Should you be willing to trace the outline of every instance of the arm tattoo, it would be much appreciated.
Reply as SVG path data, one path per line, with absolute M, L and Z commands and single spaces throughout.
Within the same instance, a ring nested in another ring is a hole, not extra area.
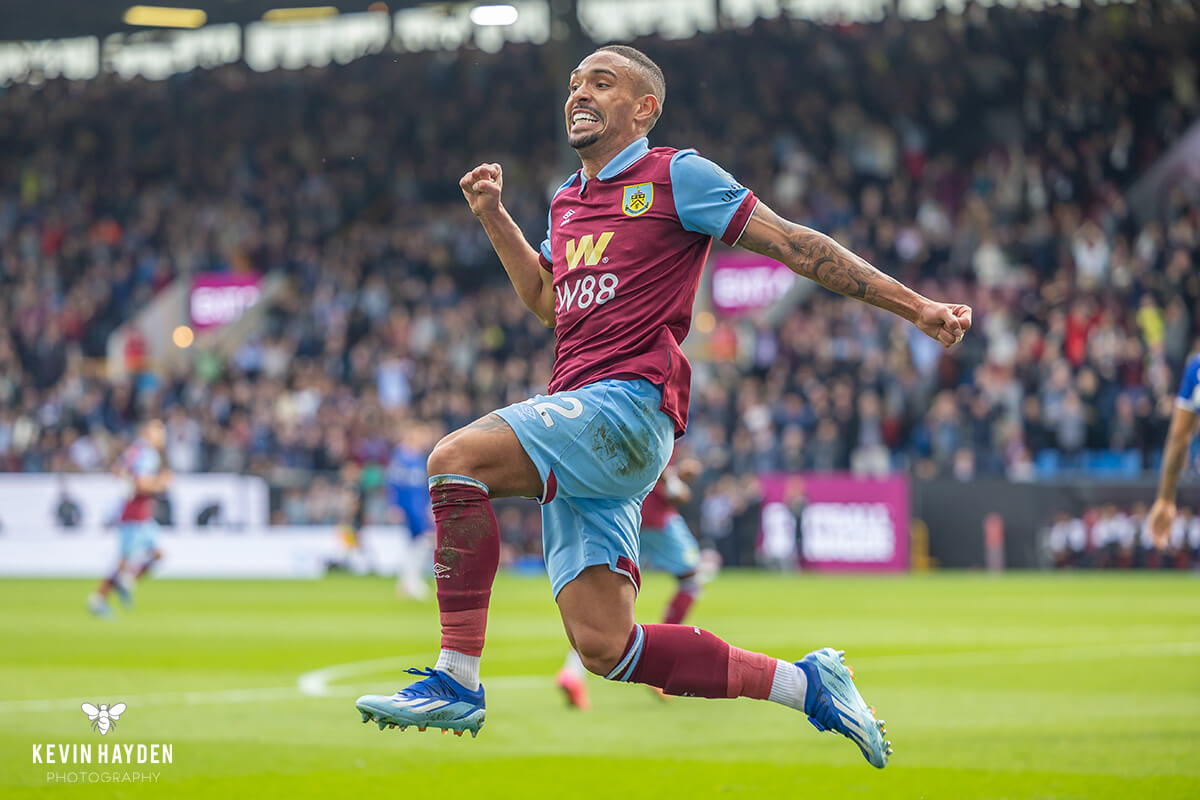
M 812 279 L 831 290 L 900 314 L 909 305 L 900 301 L 907 291 L 900 283 L 871 265 L 826 235 L 783 219 L 760 203 L 754 214 L 757 224 L 749 224 L 737 244 L 745 248 L 780 261 L 802 276 Z
M 493 412 L 470 423 L 465 428 L 481 432 L 490 432 L 500 430 L 512 430 L 507 422 Z

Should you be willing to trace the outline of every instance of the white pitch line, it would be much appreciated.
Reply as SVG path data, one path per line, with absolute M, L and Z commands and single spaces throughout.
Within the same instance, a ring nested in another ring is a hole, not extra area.
M 297 680 L 297 688 L 300 693 L 313 697 L 327 696 L 330 683 L 341 678 L 393 668 L 399 669 L 417 663 L 424 663 L 430 661 L 430 652 L 411 655 L 401 655 L 337 664 L 306 672 L 300 675 Z
M 547 689 L 554 687 L 554 676 L 549 674 L 488 677 L 485 673 L 482 682 L 486 689 L 512 690 Z M 395 690 L 395 683 L 389 684 L 384 681 L 378 680 L 369 683 L 341 684 L 328 687 L 328 693 L 321 696 L 326 698 L 339 697 L 351 697 L 367 693 L 390 692 Z
M 428 652 L 413 656 L 403 655 L 333 665 L 303 673 L 294 686 L 156 693 L 113 697 L 114 702 L 142 705 L 202 705 L 273 701 L 303 697 L 343 697 L 380 688 L 380 683 L 331 685 L 332 680 L 419 663 L 428 659 Z M 1200 655 L 1200 642 L 1143 642 L 1118 645 L 1091 645 L 1013 650 L 965 651 L 940 654 L 926 653 L 856 658 L 849 659 L 857 666 L 880 670 L 898 669 L 1068 662 L 1122 658 L 1138 651 L 1149 650 L 1159 657 Z M 0 713 L 44 712 L 75 709 L 85 702 L 96 702 L 96 696 L 83 697 L 0 701 Z M 520 676 L 498 676 L 485 680 L 488 687 L 507 690 L 544 689 L 552 684 L 549 675 L 524 675 Z
M 396 666 L 422 662 L 429 654 L 419 654 L 415 656 L 397 656 L 335 665 L 301 674 L 295 686 L 156 693 L 121 696 L 114 701 L 140 706 L 152 705 L 206 705 L 289 700 L 301 697 L 342 697 L 380 690 L 380 682 L 346 685 L 329 685 L 332 680 Z M 34 713 L 77 709 L 85 702 L 96 702 L 96 697 L 61 698 L 0 701 L 0 713 Z M 525 675 L 521 676 L 498 676 L 487 681 L 487 687 L 504 690 L 542 689 L 551 685 L 552 677 L 545 675 Z
M 231 689 L 204 691 L 171 692 L 135 695 L 123 694 L 113 702 L 142 705 L 160 705 L 169 704 L 198 705 L 249 702 L 293 698 L 298 694 L 294 687 L 269 687 L 267 688 Z M 0 701 L 0 713 L 43 712 L 77 708 L 84 702 L 96 702 L 96 696 L 87 697 Z
M 427 663 L 430 659 L 429 652 L 413 655 L 404 655 L 337 664 L 304 673 L 297 678 L 297 689 L 301 694 L 312 697 L 325 697 L 344 694 L 351 689 L 360 690 L 379 689 L 379 682 L 352 687 L 345 685 L 329 686 L 333 681 L 352 676 L 395 669 L 399 677 L 399 670 L 415 663 Z M 548 686 L 553 678 L 547 675 L 501 676 L 489 678 L 485 677 L 487 687 L 502 689 L 526 689 Z

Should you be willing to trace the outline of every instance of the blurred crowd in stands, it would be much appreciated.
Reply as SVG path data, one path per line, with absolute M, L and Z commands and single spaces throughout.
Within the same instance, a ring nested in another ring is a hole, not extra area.
M 1171 568 L 1184 569 L 1200 563 L 1200 519 L 1191 508 L 1182 507 L 1171 528 L 1168 545 L 1163 551 L 1155 547 L 1146 525 L 1148 505 L 1139 503 L 1127 509 L 1111 504 L 1090 508 L 1077 516 L 1060 512 L 1045 533 L 1044 543 L 1053 565 L 1060 569 L 1083 568 Z
M 1200 183 L 1165 183 L 1137 205 L 1131 188 L 1200 118 L 1200 24 L 1193 5 L 1158 2 L 1036 11 L 974 6 L 927 21 L 824 27 L 785 17 L 685 41 L 639 40 L 668 76 L 668 101 L 651 143 L 694 148 L 724 165 L 780 214 L 822 230 L 928 296 L 972 304 L 976 329 L 951 353 L 888 314 L 818 290 L 772 325 L 758 318 L 719 318 L 688 341 L 695 368 L 691 429 L 681 444 L 708 467 L 696 502 L 697 530 L 712 538 L 734 535 L 739 516 L 758 502 L 754 472 L 777 470 L 909 470 L 919 476 L 1003 475 L 1017 481 L 1064 474 L 1136 475 L 1157 466 L 1180 366 L 1200 333 Z M 384 54 L 325 69 L 258 74 L 238 65 L 163 80 L 56 81 L 0 88 L 0 471 L 104 470 L 139 418 L 160 414 L 168 423 L 167 464 L 176 471 L 251 471 L 281 487 L 275 513 L 279 521 L 329 521 L 343 464 L 383 465 L 403 426 L 420 419 L 446 431 L 546 387 L 554 339 L 518 301 L 456 186 L 462 172 L 485 159 L 505 167 L 505 203 L 535 245 L 544 237 L 548 193 L 577 165 L 558 139 L 568 64 L 547 48 L 509 45 L 501 53 Z M 109 335 L 169 282 L 198 272 L 245 270 L 288 275 L 289 288 L 228 362 L 201 355 L 189 367 L 110 382 L 101 363 Z M 514 515 L 505 529 L 529 539 L 529 521 Z

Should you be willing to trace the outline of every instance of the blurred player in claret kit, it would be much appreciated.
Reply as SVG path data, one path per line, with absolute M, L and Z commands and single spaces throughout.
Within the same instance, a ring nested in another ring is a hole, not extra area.
M 640 552 L 639 565 L 641 569 L 652 569 L 673 575 L 679 584 L 664 613 L 663 624 L 681 624 L 700 593 L 705 578 L 712 575 L 702 576 L 700 551 L 695 538 L 676 506 L 688 502 L 692 494 L 688 484 L 699 476 L 702 468 L 697 460 L 689 458 L 668 466 L 642 503 L 639 537 Z M 564 693 L 569 704 L 584 711 L 591 706 L 586 685 L 586 669 L 578 653 L 571 648 L 555 682 Z M 663 689 L 651 687 L 662 696 Z
M 1179 480 L 1186 465 L 1188 452 L 1200 418 L 1200 353 L 1196 353 L 1188 361 L 1185 367 L 1170 424 L 1163 455 L 1158 493 L 1149 513 L 1147 527 L 1156 547 L 1163 550 L 1169 545 L 1173 523 L 1177 514 L 1176 501 Z
M 121 511 L 118 526 L 120 541 L 119 559 L 115 569 L 88 598 L 89 609 L 97 616 L 108 617 L 112 612 L 107 600 L 110 590 L 116 589 L 124 605 L 131 606 L 133 587 L 163 555 L 157 544 L 158 525 L 154 518 L 154 506 L 157 498 L 165 492 L 170 480 L 170 473 L 163 468 L 162 450 L 166 442 L 165 425 L 159 420 L 149 420 L 140 427 L 138 437 L 124 452 L 114 466 L 114 471 L 131 482 L 131 492 Z
M 408 541 L 402 552 L 397 574 L 396 593 L 420 601 L 428 598 L 429 592 L 425 579 L 430 546 L 430 533 L 433 529 L 430 508 L 430 497 L 426 467 L 431 437 L 427 426 L 414 424 L 406 428 L 401 440 L 394 450 L 387 468 L 386 476 L 392 507 L 402 516 L 408 532 Z
M 960 340 L 972 321 L 969 307 L 931 301 L 888 277 L 825 235 L 780 218 L 717 165 L 692 151 L 649 147 L 646 138 L 661 112 L 667 86 L 658 66 L 635 48 L 609 45 L 589 54 L 570 75 L 565 113 L 568 139 L 583 167 L 560 186 L 550 205 L 548 234 L 539 251 L 531 247 L 501 202 L 502 174 L 499 164 L 481 164 L 459 183 L 521 299 L 545 325 L 556 329 L 555 361 L 548 393 L 496 411 L 439 441 L 427 463 L 436 531 L 435 575 L 442 630 L 441 653 L 434 668 L 408 670 L 422 679 L 391 696 L 367 695 L 356 702 L 365 722 L 477 733 L 486 713 L 479 673 L 490 595 L 499 559 L 499 532 L 489 497 L 534 496 L 542 503 L 543 549 L 553 591 L 569 640 L 588 670 L 611 680 L 649 684 L 677 696 L 768 699 L 805 713 L 819 730 L 832 729 L 852 739 L 874 767 L 885 767 L 890 749 L 880 723 L 858 692 L 838 650 L 822 647 L 794 663 L 738 648 L 695 626 L 635 623 L 635 600 L 639 586 L 639 507 L 665 468 L 687 420 L 691 368 L 680 347 L 688 332 L 699 279 L 714 237 L 768 256 L 835 291 L 893 311 L 948 348 Z

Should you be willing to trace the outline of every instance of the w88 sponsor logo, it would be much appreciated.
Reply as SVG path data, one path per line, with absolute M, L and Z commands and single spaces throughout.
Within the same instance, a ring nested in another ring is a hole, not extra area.
M 603 273 L 599 275 L 585 275 L 573 281 L 564 281 L 555 288 L 557 300 L 556 311 L 569 311 L 573 306 L 585 311 L 593 305 L 603 305 L 614 298 L 619 281 L 618 277 L 612 273 Z

